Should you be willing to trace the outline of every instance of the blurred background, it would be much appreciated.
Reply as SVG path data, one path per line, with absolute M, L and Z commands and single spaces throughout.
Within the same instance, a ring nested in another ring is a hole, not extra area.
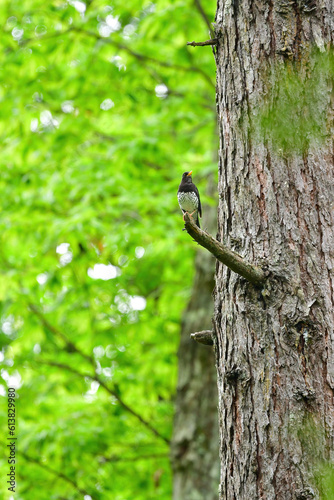
M 205 206 L 202 227 L 215 231 L 217 151 L 214 58 L 210 47 L 187 47 L 186 42 L 208 40 L 210 23 L 214 20 L 215 2 L 157 0 L 153 2 L 134 1 L 76 0 L 3 0 L 0 11 L 3 30 L 1 39 L 0 128 L 1 139 L 0 298 L 0 382 L 2 435 L 7 436 L 7 387 L 16 387 L 17 457 L 17 492 L 14 499 L 171 499 L 173 486 L 172 467 L 181 471 L 183 437 L 172 427 L 186 421 L 182 407 L 189 381 L 202 365 L 188 369 L 198 349 L 189 343 L 187 327 L 202 306 L 202 317 L 211 324 L 209 307 L 214 263 L 210 260 L 203 266 L 204 253 L 196 255 L 196 246 L 185 232 L 176 196 L 182 173 L 191 170 Z M 8 473 L 7 450 L 2 444 L 1 463 L 2 479 Z M 0 486 L 1 498 L 14 498 L 3 479 Z M 177 357 L 181 331 L 187 333 L 185 342 Z M 189 493 L 182 499 L 211 498 Z M 193 392 L 190 397 L 195 409 L 199 399 Z M 200 347 L 201 360 L 210 348 Z M 188 367 L 187 382 L 179 381 Z M 215 396 L 209 396 L 215 411 Z M 202 469 L 195 453 L 198 471 Z

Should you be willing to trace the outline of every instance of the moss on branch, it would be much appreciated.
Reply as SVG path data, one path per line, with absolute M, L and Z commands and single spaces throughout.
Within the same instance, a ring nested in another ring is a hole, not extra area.
M 185 228 L 189 235 L 199 244 L 215 256 L 217 260 L 218 260 L 227 266 L 227 267 L 255 285 L 259 286 L 263 284 L 266 278 L 266 276 L 263 270 L 256 266 L 251 264 L 243 259 L 240 255 L 233 251 L 217 240 L 205 231 L 201 230 L 195 223 L 191 216 L 187 213 L 185 213 L 184 218 L 185 224 Z

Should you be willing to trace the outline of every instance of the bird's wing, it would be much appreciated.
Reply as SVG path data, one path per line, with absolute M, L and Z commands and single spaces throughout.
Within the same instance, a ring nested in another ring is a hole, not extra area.
M 200 217 L 202 217 L 202 210 L 200 198 L 199 192 L 197 187 L 194 184 L 195 190 L 195 191 L 197 195 L 199 201 L 198 210 Z

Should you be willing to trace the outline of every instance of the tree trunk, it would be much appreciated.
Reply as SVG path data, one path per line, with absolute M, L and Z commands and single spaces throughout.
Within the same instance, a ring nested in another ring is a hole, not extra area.
M 218 117 L 220 128 L 219 196 L 218 238 L 250 261 L 267 269 L 269 277 L 264 289 L 256 288 L 221 264 L 217 264 L 215 301 L 216 355 L 217 359 L 221 466 L 220 500 L 266 499 L 279 500 L 320 498 L 314 476 L 321 460 L 333 459 L 334 334 L 333 263 L 334 233 L 333 143 L 331 138 L 324 139 L 320 145 L 288 153 L 278 150 L 273 138 L 252 134 L 252 123 L 269 91 L 269 80 L 265 78 L 277 63 L 299 69 L 306 82 L 309 76 L 308 69 L 312 63 L 312 44 L 323 50 L 333 41 L 332 4 L 327 0 L 318 5 L 312 0 L 303 3 L 295 1 L 259 2 L 217 0 L 216 33 L 219 39 L 216 53 Z M 318 112 L 323 113 L 321 106 L 331 108 L 329 84 L 322 92 Z M 279 80 L 273 88 L 279 90 Z
M 179 371 L 171 455 L 173 471 L 173 500 L 217 500 L 218 496 L 219 468 L 219 451 L 217 407 L 217 390 L 215 361 L 212 347 L 197 344 L 194 340 L 190 339 L 190 334 L 199 331 L 212 328 L 213 303 L 212 296 L 214 285 L 214 257 L 200 248 L 196 256 L 195 267 L 195 278 L 190 300 L 183 317 L 179 354 Z M 202 224 L 214 228 L 216 224 L 216 210 L 204 206 Z

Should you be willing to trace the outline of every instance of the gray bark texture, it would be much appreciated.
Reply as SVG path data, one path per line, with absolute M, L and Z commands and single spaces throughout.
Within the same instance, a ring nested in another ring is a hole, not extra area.
M 219 437 L 217 411 L 217 380 L 214 355 L 212 346 L 201 345 L 190 338 L 190 334 L 205 329 L 212 329 L 214 276 L 215 260 L 212 255 L 200 248 L 196 255 L 195 266 L 195 277 L 190 300 L 183 316 L 179 352 L 179 369 L 173 433 L 171 448 L 171 460 L 173 471 L 173 500 L 218 500 L 219 466 Z M 209 225 L 211 231 L 216 225 L 216 212 L 214 208 L 204 207 L 202 224 Z M 188 242 L 188 235 L 184 231 L 184 239 Z
M 217 102 L 220 131 L 218 239 L 250 262 L 265 269 L 270 274 L 264 287 L 256 287 L 217 261 L 215 300 L 215 345 L 218 381 L 221 471 L 220 500 L 280 500 L 321 498 L 314 476 L 321 461 L 334 459 L 334 404 L 334 300 L 333 296 L 334 202 L 333 169 L 334 151 L 332 138 L 325 138 L 321 144 L 301 153 L 281 154 L 270 140 L 252 136 L 251 122 L 268 90 L 266 76 L 270 68 L 279 63 L 303 69 L 310 62 L 312 45 L 323 51 L 333 43 L 333 5 L 331 1 L 278 1 L 218 0 L 216 19 Z M 331 110 L 331 85 L 322 94 L 322 103 Z

